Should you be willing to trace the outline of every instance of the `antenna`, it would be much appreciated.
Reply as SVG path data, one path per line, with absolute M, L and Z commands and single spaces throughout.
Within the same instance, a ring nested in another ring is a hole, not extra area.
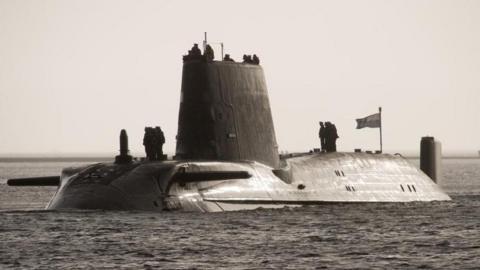
M 224 46 L 223 42 L 219 43 L 221 44 L 221 60 L 225 59 L 224 58 Z
M 207 43 L 207 32 L 204 32 L 204 36 L 203 47 L 203 51 L 205 51 Z

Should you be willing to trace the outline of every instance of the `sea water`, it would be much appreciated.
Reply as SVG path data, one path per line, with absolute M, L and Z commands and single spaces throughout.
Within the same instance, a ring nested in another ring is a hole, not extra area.
M 5 183 L 7 178 L 58 175 L 62 167 L 85 164 L 89 162 L 0 162 L 0 269 L 420 269 L 480 269 L 480 159 L 449 159 L 443 161 L 443 177 L 441 186 L 454 200 L 445 202 L 334 204 L 290 208 L 214 213 L 171 212 L 157 213 L 126 211 L 42 211 L 57 188 L 51 187 L 8 187 Z M 411 161 L 418 164 L 418 160 Z

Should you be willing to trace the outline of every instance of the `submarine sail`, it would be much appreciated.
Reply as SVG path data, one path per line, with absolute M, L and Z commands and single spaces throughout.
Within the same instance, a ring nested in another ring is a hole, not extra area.
M 176 155 L 177 159 L 218 160 L 230 161 L 243 160 L 254 160 L 273 167 L 279 167 L 278 145 L 276 141 L 266 84 L 262 67 L 258 65 L 222 61 L 214 62 L 200 60 L 184 61 L 178 126 Z

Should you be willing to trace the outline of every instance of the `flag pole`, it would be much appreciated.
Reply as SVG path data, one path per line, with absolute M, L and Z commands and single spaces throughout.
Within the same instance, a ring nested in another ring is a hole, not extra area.
M 380 125 L 380 152 L 383 153 L 383 149 L 382 134 L 382 109 L 383 108 L 379 107 L 379 111 Z

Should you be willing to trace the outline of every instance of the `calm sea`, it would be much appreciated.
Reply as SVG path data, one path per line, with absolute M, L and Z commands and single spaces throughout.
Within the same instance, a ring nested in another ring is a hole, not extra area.
M 161 214 L 138 212 L 80 211 L 41 211 L 56 190 L 50 187 L 9 187 L 4 184 L 7 178 L 58 175 L 62 167 L 92 163 L 87 161 L 11 162 L 0 161 L 0 269 L 420 269 L 480 269 L 480 159 L 444 159 L 442 188 L 454 198 L 451 202 L 408 203 L 335 204 L 271 210 L 263 209 L 248 211 L 217 213 L 166 212 Z

